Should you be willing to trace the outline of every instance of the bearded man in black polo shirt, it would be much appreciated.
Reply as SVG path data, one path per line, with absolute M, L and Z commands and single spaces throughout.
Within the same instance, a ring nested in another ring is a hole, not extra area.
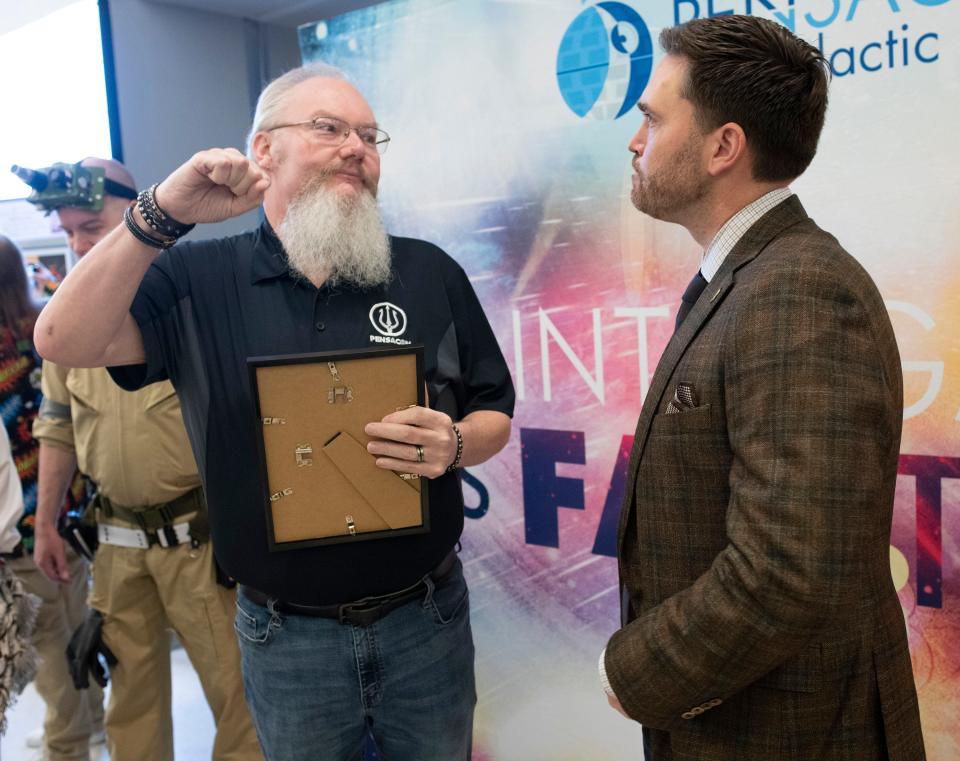
M 314 66 L 293 70 L 271 83 L 260 96 L 246 157 L 232 148 L 198 152 L 126 213 L 125 222 L 88 253 L 62 284 L 36 326 L 37 346 L 42 355 L 66 366 L 110 366 L 115 381 L 130 389 L 168 377 L 176 387 L 208 499 L 214 544 L 220 567 L 240 583 L 237 620 L 247 698 L 265 755 L 273 761 L 357 758 L 368 726 L 390 761 L 452 761 L 469 758 L 475 689 L 467 591 L 454 549 L 464 524 L 457 467 L 485 462 L 508 440 L 515 393 L 502 354 L 463 270 L 441 250 L 424 242 L 387 236 L 375 202 L 381 154 L 388 140 L 361 94 L 332 69 Z M 270 552 L 247 362 L 248 357 L 369 348 L 386 342 L 423 344 L 429 406 L 401 410 L 367 425 L 368 449 L 379 468 L 424 476 L 429 495 L 429 531 L 370 541 Z M 195 223 L 220 221 L 263 204 L 265 220 L 258 230 L 224 239 L 170 246 Z M 380 312 L 389 313 L 388 330 L 377 323 Z M 348 603 L 364 600 L 356 616 Z

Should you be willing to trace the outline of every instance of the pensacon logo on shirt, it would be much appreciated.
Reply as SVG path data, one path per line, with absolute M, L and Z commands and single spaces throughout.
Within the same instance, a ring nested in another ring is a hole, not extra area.
M 582 11 L 569 26 L 560 44 L 557 56 L 557 80 L 562 97 L 570 109 L 580 117 L 588 116 L 603 120 L 617 119 L 631 109 L 638 101 L 650 77 L 653 59 L 652 39 L 648 28 L 642 17 L 629 5 L 619 2 L 600 2 Z
M 371 334 L 369 338 L 371 342 L 401 345 L 410 345 L 411 341 L 399 337 L 404 333 L 407 327 L 407 316 L 401 308 L 389 302 L 379 302 L 370 309 L 369 318 L 372 325 L 379 335 Z

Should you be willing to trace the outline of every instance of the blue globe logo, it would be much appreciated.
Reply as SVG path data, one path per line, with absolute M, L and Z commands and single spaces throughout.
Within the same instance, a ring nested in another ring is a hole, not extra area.
M 619 118 L 636 104 L 648 81 L 652 67 L 653 52 L 651 35 L 642 17 L 632 7 L 620 2 L 599 2 L 580 13 L 569 26 L 561 42 L 557 57 L 557 79 L 561 94 L 570 109 L 579 116 L 607 120 Z

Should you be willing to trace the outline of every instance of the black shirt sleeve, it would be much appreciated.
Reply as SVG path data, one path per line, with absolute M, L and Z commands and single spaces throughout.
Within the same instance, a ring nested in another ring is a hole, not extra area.
M 124 389 L 133 391 L 155 382 L 169 379 L 176 382 L 176 352 L 185 331 L 183 304 L 189 297 L 189 282 L 183 267 L 183 246 L 177 246 L 161 253 L 151 265 L 141 283 L 130 309 L 131 314 L 139 326 L 143 340 L 146 362 L 142 364 L 111 367 L 107 369 L 114 381 Z
M 462 418 L 473 412 L 479 410 L 498 411 L 513 417 L 515 394 L 509 371 L 496 338 L 467 275 L 458 264 L 446 278 L 446 286 L 456 332 L 459 364 L 463 374 L 463 401 L 460 405 Z

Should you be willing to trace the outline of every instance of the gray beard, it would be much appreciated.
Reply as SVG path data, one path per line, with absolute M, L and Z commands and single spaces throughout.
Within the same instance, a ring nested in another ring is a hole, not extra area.
M 323 184 L 323 177 L 306 186 L 288 206 L 284 219 L 277 233 L 285 249 L 291 270 L 314 283 L 349 284 L 364 288 L 379 286 L 389 281 L 392 272 L 389 239 L 385 231 L 374 196 L 365 190 L 356 196 L 343 197 Z

